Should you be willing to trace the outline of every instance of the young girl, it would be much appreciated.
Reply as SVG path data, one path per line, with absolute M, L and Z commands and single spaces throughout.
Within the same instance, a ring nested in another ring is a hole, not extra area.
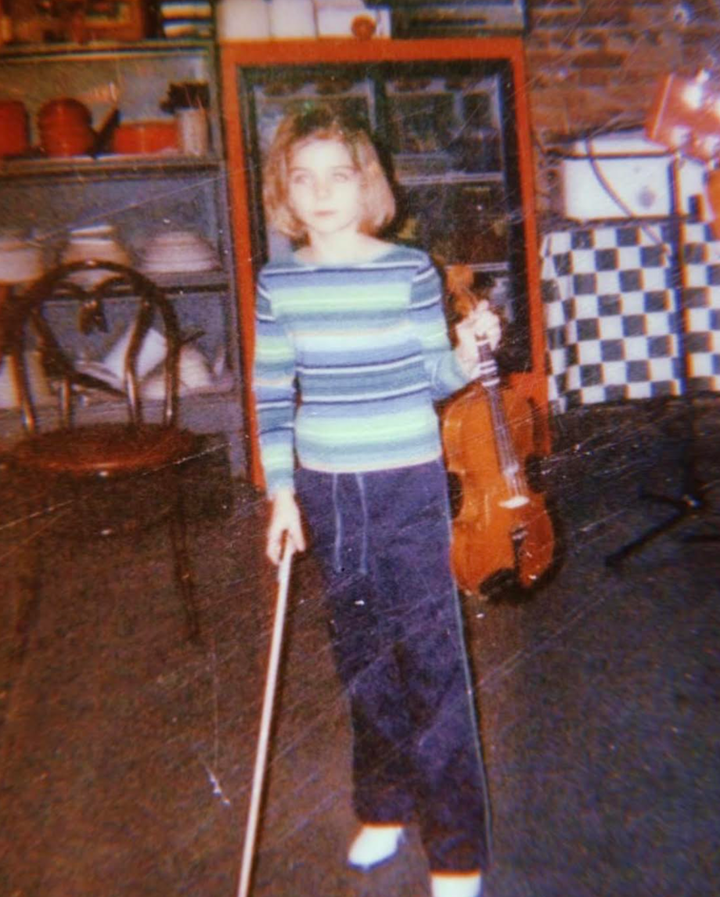
M 433 403 L 467 384 L 477 373 L 475 338 L 485 333 L 496 346 L 500 336 L 498 318 L 483 305 L 458 328 L 458 346 L 452 351 L 447 335 L 439 276 L 425 253 L 375 237 L 396 214 L 393 196 L 370 139 L 362 127 L 321 107 L 282 120 L 271 146 L 264 175 L 264 201 L 269 222 L 301 247 L 287 260 L 267 264 L 259 276 L 254 380 L 262 459 L 272 511 L 266 553 L 277 564 L 284 537 L 293 551 L 306 549 L 300 510 L 304 513 L 325 578 L 335 661 L 349 698 L 352 715 L 354 806 L 362 825 L 347 854 L 350 865 L 365 871 L 395 855 L 408 824 L 417 822 L 430 865 L 432 897 L 477 897 L 489 858 L 488 804 L 457 597 L 449 566 L 450 518 L 438 423 Z

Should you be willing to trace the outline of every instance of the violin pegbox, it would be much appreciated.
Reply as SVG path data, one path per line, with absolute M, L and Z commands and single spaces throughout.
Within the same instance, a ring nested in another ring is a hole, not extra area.
M 468 316 L 480 302 L 489 300 L 489 289 L 479 290 L 474 285 L 474 273 L 468 265 L 451 265 L 445 267 L 446 287 L 449 295 L 451 308 L 455 316 L 461 320 Z
M 490 305 L 491 286 L 477 287 L 474 283 L 474 273 L 468 265 L 452 265 L 445 268 L 446 280 L 454 339 L 457 338 L 455 328 L 459 322 L 465 320 L 482 303 L 486 303 L 489 309 L 502 321 L 502 313 Z M 479 380 L 486 386 L 497 386 L 500 381 L 499 370 L 495 359 L 493 345 L 488 337 L 475 337 L 480 365 Z

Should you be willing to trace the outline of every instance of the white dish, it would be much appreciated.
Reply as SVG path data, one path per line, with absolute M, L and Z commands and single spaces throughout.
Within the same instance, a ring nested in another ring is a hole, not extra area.
M 76 360 L 74 363 L 75 368 L 78 372 L 92 377 L 120 391 L 124 391 L 124 385 L 122 380 L 100 362 Z
M 206 360 L 201 352 L 192 346 L 183 346 L 180 351 L 178 372 L 179 376 L 179 394 L 184 395 L 197 390 L 206 390 L 213 387 L 214 381 Z M 122 392 L 125 388 L 123 380 L 119 377 L 102 362 L 77 360 L 75 364 L 77 371 L 90 376 Z M 165 374 L 163 369 L 142 379 L 141 386 L 141 394 L 148 399 L 163 399 L 165 395 Z
M 179 364 L 179 394 L 184 395 L 191 391 L 207 389 L 213 386 L 213 379 L 206 360 L 199 350 L 191 346 L 183 346 L 180 351 Z M 158 372 L 145 379 L 141 388 L 142 395 L 149 399 L 165 399 L 165 379 L 164 372 Z
M 163 233 L 151 239 L 143 255 L 142 269 L 148 273 L 193 272 L 213 270 L 219 266 L 216 251 L 203 239 L 192 232 L 180 230 Z
M 162 362 L 166 355 L 167 345 L 164 335 L 153 328 L 149 328 L 143 339 L 136 358 L 136 372 L 140 379 L 150 372 Z M 126 357 L 134 325 L 130 325 L 103 360 L 104 367 L 112 373 L 121 382 L 124 375 Z
M 114 225 L 103 223 L 86 228 L 77 228 L 70 231 L 70 238 L 62 253 L 61 260 L 64 264 L 90 261 L 109 262 L 127 266 L 131 264 L 129 254 L 116 237 Z M 71 277 L 73 281 L 86 288 L 91 289 L 113 276 L 112 272 L 104 271 L 82 270 L 74 273 Z
M 213 260 L 200 260 L 196 261 L 188 260 L 181 262 L 158 262 L 151 264 L 144 264 L 142 270 L 147 274 L 186 273 L 200 272 L 214 270 L 217 266 Z
M 32 281 L 43 274 L 43 263 L 41 247 L 20 239 L 8 236 L 0 236 L 0 283 L 22 283 Z

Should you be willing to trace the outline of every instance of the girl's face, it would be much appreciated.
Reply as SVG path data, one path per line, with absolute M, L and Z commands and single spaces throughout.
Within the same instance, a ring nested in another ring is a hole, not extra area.
M 290 208 L 306 229 L 310 238 L 328 236 L 345 232 L 358 232 L 363 211 L 360 174 L 354 164 L 348 148 L 340 141 L 335 139 L 311 139 L 292 151 L 289 170 L 288 196 Z

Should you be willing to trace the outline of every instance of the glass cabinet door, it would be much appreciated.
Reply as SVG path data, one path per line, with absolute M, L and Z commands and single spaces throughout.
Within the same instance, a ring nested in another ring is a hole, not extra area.
M 254 256 L 263 260 L 281 258 L 294 250 L 288 239 L 271 229 L 266 230 L 262 216 L 260 172 L 277 127 L 285 115 L 317 104 L 330 105 L 369 124 L 372 130 L 375 119 L 373 84 L 359 71 L 338 72 L 331 70 L 325 72 L 321 70 L 297 72 L 253 70 L 248 72 L 245 87 L 250 114 L 245 136 L 252 157 L 259 162 L 254 168 L 253 192 L 256 198 L 253 211 L 257 213 L 254 240 L 257 250 Z
M 253 256 L 258 264 L 293 252 L 290 242 L 264 225 L 261 200 L 261 168 L 277 125 L 284 115 L 319 103 L 340 109 L 364 121 L 373 135 L 396 193 L 399 213 L 385 237 L 427 250 L 439 267 L 460 264 L 471 266 L 478 286 L 491 286 L 493 303 L 502 309 L 512 342 L 511 367 L 523 371 L 530 366 L 523 259 L 522 207 L 518 182 L 511 69 L 506 61 L 415 62 L 349 66 L 323 65 L 243 69 L 238 85 L 246 112 L 243 135 L 249 156 L 259 161 L 252 168 Z
M 439 269 L 463 263 L 472 269 L 476 286 L 491 289 L 491 300 L 504 314 L 503 365 L 509 385 L 544 410 L 547 406 L 542 303 L 540 293 L 538 249 L 533 197 L 533 172 L 523 42 L 513 37 L 408 40 L 361 40 L 237 41 L 221 45 L 223 100 L 235 238 L 239 312 L 246 365 L 253 364 L 255 285 L 260 266 L 294 250 L 289 241 L 267 228 L 262 209 L 262 164 L 277 124 L 285 113 L 315 103 L 334 105 L 366 120 L 396 193 L 398 215 L 383 238 L 419 247 L 430 254 Z M 262 483 L 257 444 L 257 424 L 252 394 L 246 393 L 246 409 L 251 435 L 253 477 Z

